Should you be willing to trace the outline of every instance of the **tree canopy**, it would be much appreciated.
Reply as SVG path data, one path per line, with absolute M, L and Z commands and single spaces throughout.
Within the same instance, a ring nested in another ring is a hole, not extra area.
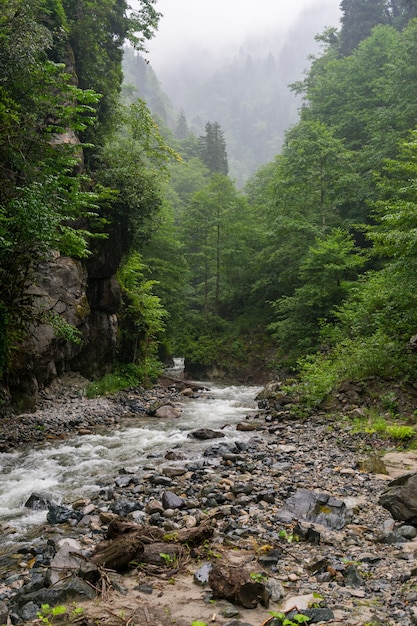
M 4 375 L 9 371 L 13 352 L 24 337 L 29 324 L 36 323 L 33 297 L 29 296 L 26 288 L 34 282 L 39 263 L 54 251 L 83 259 L 91 254 L 91 242 L 95 237 L 104 235 L 103 204 L 115 203 L 116 191 L 98 184 L 100 165 L 89 158 L 108 142 L 110 131 L 117 127 L 118 95 L 122 81 L 121 62 L 123 41 L 129 37 L 140 50 L 151 36 L 157 25 L 159 15 L 154 8 L 155 0 L 142 0 L 139 10 L 132 12 L 123 0 L 99 2 L 92 0 L 1 0 L 0 23 L 0 282 L 0 323 L 3 339 L 0 360 Z M 113 220 L 114 212 L 105 216 Z M 154 200 L 152 210 L 159 205 Z M 140 116 L 146 118 L 145 108 Z
M 37 266 L 53 251 L 78 258 L 91 268 L 111 249 L 123 295 L 120 333 L 123 358 L 155 364 L 159 351 L 169 355 L 176 351 L 208 367 L 221 360 L 227 365 L 247 362 L 252 346 L 273 347 L 275 367 L 290 367 L 299 373 L 317 401 L 343 378 L 375 374 L 406 377 L 415 365 L 415 356 L 403 349 L 416 330 L 414 274 L 416 257 L 415 216 L 417 99 L 416 54 L 417 25 L 414 3 L 400 0 L 343 0 L 341 29 L 329 29 L 318 37 L 322 47 L 304 78 L 290 87 L 302 98 L 301 114 L 282 139 L 282 146 L 251 178 L 242 191 L 230 177 L 226 134 L 218 121 L 205 121 L 204 134 L 196 136 L 182 109 L 176 113 L 142 54 L 159 21 L 155 0 L 142 0 L 133 12 L 124 0 L 0 0 L 0 323 L 3 336 L 0 361 L 4 373 L 10 369 L 11 356 L 33 320 L 34 308 L 26 286 L 35 280 Z M 263 67 L 266 72 L 275 72 L 277 60 L 269 54 Z M 244 62 L 246 76 L 253 76 L 254 64 L 249 55 Z M 274 145 L 259 124 L 256 128 L 269 150 Z M 242 104 L 234 98 L 228 108 L 236 112 Z M 122 91 L 124 50 L 126 79 Z

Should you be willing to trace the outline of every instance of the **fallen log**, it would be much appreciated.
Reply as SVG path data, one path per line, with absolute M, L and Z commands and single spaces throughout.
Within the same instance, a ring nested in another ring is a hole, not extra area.
M 178 559 L 186 554 L 186 549 L 183 545 L 164 543 L 166 542 L 157 542 L 152 544 L 146 545 L 143 552 L 140 556 L 140 561 L 144 563 L 150 563 L 154 565 L 165 565 L 168 567 L 176 566 Z
M 139 535 L 135 533 L 126 533 L 118 536 L 106 542 L 103 542 L 97 546 L 96 550 L 90 559 L 97 565 L 118 571 L 123 571 L 128 567 L 130 562 L 139 558 L 144 551 L 144 546 Z
M 213 592 L 213 598 L 223 598 L 231 602 L 242 606 L 249 609 L 257 607 L 258 603 L 268 608 L 271 593 L 262 582 L 259 582 L 252 579 L 249 572 L 240 565 L 233 565 L 226 563 L 215 564 L 209 574 L 208 582 Z
M 187 549 L 199 546 L 212 537 L 216 521 L 213 517 L 206 520 L 198 526 L 169 533 L 158 527 L 141 525 L 119 518 L 111 521 L 106 534 L 106 539 L 97 545 L 91 559 L 98 565 L 119 571 L 126 569 L 132 561 L 147 563 L 172 565 L 179 557 L 187 554 Z
M 205 521 L 198 526 L 188 529 L 182 529 L 173 534 L 164 534 L 164 540 L 169 542 L 174 541 L 181 544 L 186 544 L 190 547 L 196 547 L 202 544 L 213 536 L 216 521 L 215 518 L 210 518 L 209 520 Z
M 187 388 L 191 389 L 195 392 L 202 391 L 206 391 L 210 389 L 200 383 L 195 382 L 195 381 L 180 379 L 164 374 L 163 374 L 158 378 L 158 383 L 166 387 L 174 387 L 178 390 L 183 390 Z

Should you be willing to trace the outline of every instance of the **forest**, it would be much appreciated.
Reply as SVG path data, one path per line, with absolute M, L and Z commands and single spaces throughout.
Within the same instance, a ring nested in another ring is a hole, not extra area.
M 94 341 L 86 335 L 85 326 L 53 307 L 45 308 L 35 289 L 46 260 L 67 257 L 77 260 L 90 277 L 102 256 L 113 254 L 114 275 L 121 295 L 117 308 L 117 345 L 101 372 L 123 384 L 154 380 L 173 356 L 184 356 L 189 376 L 244 381 L 290 376 L 307 406 L 316 406 L 345 382 L 378 378 L 412 385 L 416 369 L 417 301 L 417 3 L 413 0 L 341 0 L 341 26 L 317 34 L 318 49 L 305 76 L 288 87 L 302 102 L 297 121 L 287 128 L 279 151 L 239 185 L 229 174 L 228 145 L 219 119 L 205 119 L 202 135 L 195 135 L 183 111 L 174 112 L 146 60 L 146 42 L 155 35 L 160 17 L 156 0 L 141 0 L 139 9 L 133 12 L 124 0 L 0 0 L 0 365 L 4 389 L 20 386 L 31 336 L 50 330 L 63 369 L 81 368 Z M 263 71 L 277 71 L 270 58 Z M 242 122 L 241 153 L 245 152 L 244 126 Z

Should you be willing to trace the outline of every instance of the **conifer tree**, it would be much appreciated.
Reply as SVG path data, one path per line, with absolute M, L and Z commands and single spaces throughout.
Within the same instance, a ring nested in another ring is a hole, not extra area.
M 372 28 L 378 24 L 385 24 L 389 23 L 388 14 L 387 0 L 342 0 L 340 6 L 342 13 L 340 39 L 340 51 L 343 57 L 350 55 L 360 42 L 365 39 L 370 35 Z
M 228 172 L 228 160 L 223 130 L 218 122 L 207 122 L 205 126 L 205 135 L 199 137 L 200 147 L 200 156 L 202 160 L 212 173 L 218 173 L 227 176 Z
M 179 114 L 177 120 L 175 133 L 177 138 L 181 140 L 185 139 L 187 136 L 189 132 L 188 126 L 185 114 L 183 109 L 182 109 Z

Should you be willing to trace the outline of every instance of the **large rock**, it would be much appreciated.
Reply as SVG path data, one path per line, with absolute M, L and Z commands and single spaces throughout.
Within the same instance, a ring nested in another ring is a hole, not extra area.
M 162 494 L 162 505 L 165 510 L 170 509 L 178 509 L 184 507 L 184 500 L 178 496 L 174 492 L 167 491 Z
M 347 507 L 343 501 L 324 493 L 310 491 L 306 489 L 298 489 L 294 494 L 287 499 L 284 506 L 278 513 L 278 517 L 283 521 L 302 520 L 314 523 L 320 524 L 332 530 L 339 530 L 352 520 L 352 511 Z
M 52 496 L 46 493 L 37 492 L 33 492 L 29 497 L 24 504 L 25 507 L 30 509 L 37 510 L 48 510 L 49 506 L 54 502 Z
M 389 511 L 394 519 L 398 521 L 404 521 L 412 525 L 417 525 L 417 473 L 407 473 L 395 479 L 389 483 L 379 499 L 379 504 Z
M 72 538 L 67 537 L 58 541 L 57 550 L 51 561 L 48 574 L 50 585 L 52 586 L 74 574 L 78 575 L 84 572 L 80 577 L 84 579 L 91 577 L 93 581 L 98 579 L 97 567 L 87 559 L 83 557 L 82 547 L 78 541 Z M 84 573 L 88 571 L 89 577 Z
M 51 607 L 72 602 L 89 599 L 91 600 L 96 598 L 98 593 L 93 585 L 79 578 L 71 576 L 61 581 L 57 582 L 54 586 L 40 589 L 29 594 L 19 593 L 13 598 L 13 608 L 20 616 L 22 613 L 28 614 L 32 607 L 32 603 L 37 606 L 37 611 L 40 611 L 42 605 L 47 604 Z
M 178 418 L 180 415 L 180 411 L 176 408 L 170 405 L 165 405 L 158 408 L 155 413 L 155 417 L 159 418 L 166 419 Z
M 34 408 L 38 399 L 38 392 L 55 378 L 66 371 L 74 370 L 90 378 L 109 372 L 116 358 L 119 343 L 117 314 L 121 304 L 121 291 L 117 279 L 102 266 L 100 276 L 94 276 L 88 271 L 85 262 L 54 253 L 38 267 L 36 282 L 28 287 L 28 295 L 33 298 L 39 314 L 39 320 L 31 326 L 27 340 L 15 354 L 10 390 L 13 398 L 25 410 Z M 50 314 L 56 315 L 79 330 L 82 339 L 81 343 L 74 343 L 59 336 L 47 319 Z M 114 270 L 115 260 L 112 261 L 110 270 Z M 40 322 L 43 316 L 45 323 Z
M 80 345 L 59 338 L 50 324 L 37 322 L 29 330 L 28 339 L 16 353 L 13 365 L 13 375 L 10 385 L 12 396 L 21 403 L 22 408 L 32 409 L 37 400 L 38 390 L 66 369 L 66 365 L 80 350 Z M 64 257 L 56 253 L 38 267 L 36 282 L 28 290 L 28 296 L 33 297 L 40 319 L 47 314 L 55 314 L 61 316 L 63 320 L 77 327 L 82 327 L 91 312 L 86 294 L 87 274 L 80 261 L 68 257 Z
M 83 335 L 84 339 L 82 348 L 76 356 L 70 361 L 70 367 L 80 372 L 83 376 L 93 379 L 111 371 L 116 357 L 118 344 L 118 318 L 116 314 L 101 310 L 93 310 L 87 321 L 83 330 Z
M 49 524 L 60 524 L 68 522 L 70 520 L 75 520 L 80 521 L 83 515 L 81 511 L 76 511 L 70 507 L 57 504 L 58 503 L 51 502 L 48 506 L 47 520 Z
M 208 428 L 203 428 L 193 431 L 187 435 L 189 438 L 193 438 L 201 440 L 208 440 L 217 438 L 221 438 L 226 437 L 224 433 L 220 431 L 216 431 Z

